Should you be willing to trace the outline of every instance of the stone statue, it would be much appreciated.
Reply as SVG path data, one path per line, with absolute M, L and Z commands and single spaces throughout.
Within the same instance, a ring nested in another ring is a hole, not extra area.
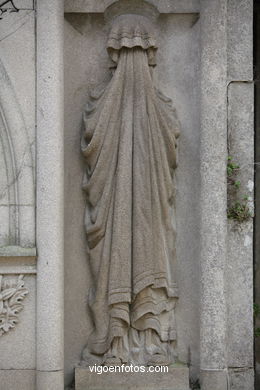
M 112 24 L 107 43 L 107 49 L 112 62 L 113 76 L 106 87 L 97 88 L 92 95 L 84 113 L 84 133 L 82 139 L 82 151 L 85 157 L 87 166 L 83 186 L 87 196 L 87 204 L 85 222 L 90 262 L 94 285 L 89 294 L 89 303 L 93 316 L 94 328 L 83 354 L 83 361 L 105 364 L 115 364 L 128 363 L 152 365 L 157 364 L 168 364 L 174 361 L 176 354 L 176 332 L 174 316 L 174 310 L 178 293 L 175 277 L 176 271 L 174 199 L 175 195 L 173 176 L 176 165 L 176 140 L 179 136 L 179 123 L 170 99 L 166 97 L 153 85 L 153 68 L 156 64 L 156 46 L 153 22 L 157 15 L 156 9 L 148 3 L 123 0 L 109 7 L 106 15 Z

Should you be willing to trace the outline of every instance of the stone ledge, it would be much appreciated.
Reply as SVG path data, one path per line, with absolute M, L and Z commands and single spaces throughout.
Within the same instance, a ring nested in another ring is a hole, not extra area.
M 36 258 L 36 248 L 26 248 L 18 246 L 6 246 L 4 247 L 0 247 L 0 259 L 8 257 L 9 258 L 26 257 L 31 257 Z
M 0 247 L 0 274 L 36 274 L 37 270 L 36 269 L 36 258 L 37 260 L 36 248 L 26 248 L 18 246 L 8 246 L 4 247 Z
M 200 12 L 200 4 L 198 0 L 174 0 L 176 1 L 168 0 L 147 0 L 158 7 L 159 13 L 196 13 Z M 65 0 L 65 13 L 103 13 L 108 6 L 115 2 L 115 0 L 92 1 L 90 0 Z
M 189 390 L 189 370 L 187 366 L 183 364 L 176 364 L 169 366 L 168 374 L 164 372 L 154 373 L 143 372 L 145 373 L 125 372 L 120 373 L 118 372 L 108 372 L 100 374 L 94 372 L 90 372 L 89 368 L 84 368 L 80 367 L 75 369 L 75 390 L 135 390 Z

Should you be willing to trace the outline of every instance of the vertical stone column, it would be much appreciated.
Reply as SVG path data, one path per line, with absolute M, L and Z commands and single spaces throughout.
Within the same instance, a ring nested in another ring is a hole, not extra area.
M 37 301 L 37 390 L 64 390 L 63 369 L 64 361 L 63 348 L 63 242 L 63 110 L 63 0 L 39 0 L 37 4 L 37 240 L 38 262 Z
M 255 45 L 255 138 L 255 159 L 256 163 L 255 168 L 255 183 L 256 187 L 255 192 L 255 240 L 254 246 L 255 258 L 255 299 L 255 303 L 260 305 L 260 5 L 259 3 L 255 5 L 255 35 L 254 39 Z M 255 340 L 255 358 L 256 370 L 255 374 L 256 376 L 255 387 L 260 389 L 260 339 L 258 336 Z M 260 327 L 260 316 L 257 316 L 255 323 L 256 328 Z
M 227 139 L 227 109 L 226 86 L 227 82 L 226 17 L 226 0 L 201 0 L 201 7 L 201 273 L 200 352 L 201 384 L 203 390 L 227 390 L 226 331 L 226 319 L 225 280 L 224 275 L 225 271 L 227 226 L 226 201 L 227 196 L 226 181 Z
M 229 184 L 228 199 L 228 207 L 234 206 L 237 202 L 241 205 L 245 204 L 253 215 L 254 203 L 254 96 L 253 71 L 253 0 L 228 0 L 228 7 L 228 134 L 228 152 L 232 159 L 240 168 L 234 176 L 239 185 L 235 192 Z M 239 221 L 231 217 L 228 221 L 227 250 L 227 269 L 226 273 L 227 287 L 227 309 L 228 313 L 227 326 L 227 359 L 231 386 L 231 390 L 246 388 L 248 390 L 254 390 L 254 360 L 253 343 L 254 339 L 253 324 L 253 217 Z

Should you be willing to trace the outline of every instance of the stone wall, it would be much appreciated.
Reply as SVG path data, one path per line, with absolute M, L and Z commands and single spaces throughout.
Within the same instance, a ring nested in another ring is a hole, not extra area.
M 1 314 L 0 335 L 1 352 L 0 365 L 0 380 L 2 389 L 17 388 L 17 383 L 21 383 L 22 388 L 33 388 L 35 379 L 36 357 L 36 271 L 35 226 L 35 83 L 35 11 L 33 7 L 33 1 L 20 1 L 19 12 L 10 13 L 11 7 L 1 15 L 0 34 L 0 85 L 0 133 L 0 222 L 0 254 L 1 302 L 9 313 L 2 310 Z M 11 293 L 6 296 L 8 289 Z
M 179 167 L 177 171 L 177 208 L 178 228 L 177 248 L 179 263 L 178 274 L 180 293 L 180 302 L 177 315 L 178 325 L 180 360 L 192 362 L 192 366 L 199 366 L 199 355 L 195 352 L 198 348 L 199 328 L 199 280 L 198 231 L 196 227 L 199 220 L 198 208 L 199 190 L 199 158 L 199 50 L 198 41 L 199 25 L 196 14 L 176 15 L 161 15 L 159 20 L 160 38 L 158 56 L 157 77 L 160 81 L 160 85 L 166 95 L 172 98 L 182 124 L 182 139 L 179 150 Z M 82 118 L 82 113 L 91 89 L 109 76 L 109 59 L 106 52 L 106 31 L 102 14 L 85 14 L 65 14 L 65 185 L 67 189 L 65 199 L 65 336 L 68 341 L 65 347 L 66 362 L 71 373 L 76 360 L 80 360 L 82 349 L 91 330 L 91 323 L 87 313 L 86 300 L 88 289 L 91 283 L 86 257 L 84 226 L 84 209 L 86 200 L 82 189 L 83 157 L 78 153 L 80 142 Z
M 0 268 L 0 286 L 4 304 L 12 307 L 12 301 L 5 291 L 10 288 L 21 297 L 17 322 L 0 323 L 0 381 L 2 390 L 13 389 L 63 389 L 73 383 L 74 370 L 80 361 L 82 352 L 93 326 L 87 306 L 87 292 L 92 283 L 88 262 L 84 224 L 85 195 L 82 190 L 84 163 L 80 148 L 83 109 L 93 87 L 109 78 L 109 62 L 105 47 L 108 32 L 103 11 L 115 1 L 69 0 L 40 0 L 36 10 L 33 0 L 16 0 L 0 7 Z M 251 216 L 245 222 L 226 218 L 230 201 L 244 203 L 253 214 L 254 186 L 254 167 L 253 14 L 253 0 L 163 0 L 157 1 L 149 0 L 160 12 L 157 26 L 159 49 L 155 78 L 165 94 L 172 98 L 181 123 L 178 167 L 176 172 L 177 194 L 176 203 L 179 300 L 177 308 L 178 359 L 190 368 L 191 384 L 199 378 L 203 390 L 253 390 L 253 224 Z M 234 191 L 227 182 L 227 163 L 239 164 L 235 181 L 240 183 Z M 0 320 L 7 318 L 2 311 Z M 63 357 L 63 331 L 65 338 Z M 63 301 L 65 318 L 63 323 Z
M 254 247 L 255 259 L 255 303 L 260 306 L 260 228 L 259 205 L 260 193 L 259 195 L 260 187 L 260 169 L 259 165 L 260 157 L 260 86 L 259 82 L 260 78 L 260 28 L 259 30 L 260 22 L 260 8 L 256 1 L 255 3 L 255 18 L 254 22 L 255 30 L 255 42 L 254 46 L 255 50 L 254 56 L 255 62 L 255 110 L 256 108 L 255 117 L 255 159 L 256 163 L 255 168 L 255 182 L 256 186 L 255 191 L 256 208 L 255 221 L 255 243 Z M 260 339 L 258 336 L 255 340 L 255 355 L 256 375 L 256 379 L 255 384 L 256 388 L 260 386 Z M 255 320 L 255 329 L 260 328 L 260 319 L 259 314 Z

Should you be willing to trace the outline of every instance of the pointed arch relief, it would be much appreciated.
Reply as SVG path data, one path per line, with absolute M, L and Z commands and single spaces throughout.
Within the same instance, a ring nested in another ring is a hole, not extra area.
M 1 162 L 0 165 L 0 217 L 1 222 L 0 235 L 0 247 L 7 246 L 14 246 L 29 247 L 34 246 L 34 239 L 31 234 L 28 234 L 28 225 L 34 225 L 35 183 L 34 172 L 33 144 L 29 139 L 22 111 L 13 86 L 6 70 L 2 62 L 0 61 L 0 155 Z

